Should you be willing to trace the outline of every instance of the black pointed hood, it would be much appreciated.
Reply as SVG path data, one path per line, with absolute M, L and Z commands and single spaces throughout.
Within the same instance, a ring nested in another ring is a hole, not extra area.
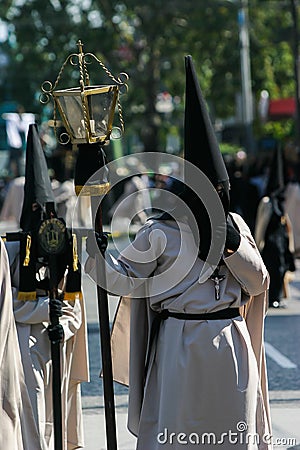
M 212 224 L 208 209 L 201 198 L 202 191 L 201 186 L 201 177 L 191 164 L 202 171 L 214 186 L 220 198 L 226 216 L 229 211 L 229 178 L 209 116 L 197 78 L 191 56 L 185 57 L 186 81 L 185 108 L 184 139 L 184 161 L 184 181 L 174 180 L 169 184 L 169 190 L 179 197 L 184 203 L 178 202 L 173 210 L 160 216 L 160 220 L 176 220 L 185 217 L 190 226 L 196 242 L 199 247 L 199 257 L 205 262 L 209 256 L 209 264 L 217 265 L 221 258 L 223 249 L 212 242 Z M 198 183 L 198 192 L 195 190 Z M 212 245 L 212 254 L 210 251 Z M 213 209 L 215 205 L 211 205 Z
M 24 198 L 20 221 L 20 225 L 23 231 L 31 231 L 40 225 L 41 212 L 46 206 L 53 205 L 54 210 L 54 197 L 48 172 L 47 164 L 44 152 L 42 148 L 37 126 L 36 124 L 30 124 L 27 139 L 25 175 Z M 35 203 L 39 206 L 36 208 L 32 208 Z
M 202 171 L 209 179 L 214 186 L 222 184 L 225 197 L 222 201 L 226 215 L 228 213 L 229 205 L 229 177 L 226 168 L 210 118 L 198 80 L 191 56 L 185 56 L 186 83 L 185 104 L 184 141 L 184 158 Z
M 282 149 L 279 144 L 274 151 L 273 158 L 271 163 L 268 181 L 266 188 L 266 195 L 270 196 L 272 194 L 277 193 L 275 192 L 281 193 L 284 189 L 286 184 L 285 173 L 285 164 L 284 157 Z

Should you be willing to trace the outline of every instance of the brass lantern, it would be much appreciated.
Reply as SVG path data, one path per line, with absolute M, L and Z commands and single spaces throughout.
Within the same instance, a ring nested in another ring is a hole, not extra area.
M 54 104 L 53 117 L 55 132 L 57 131 L 57 109 L 67 132 L 57 137 L 62 144 L 67 144 L 70 140 L 73 144 L 94 143 L 104 143 L 112 137 L 120 137 L 124 130 L 124 125 L 121 105 L 119 99 L 119 94 L 127 91 L 127 85 L 128 75 L 122 72 L 117 79 L 111 73 L 97 57 L 91 53 L 83 53 L 83 44 L 78 40 L 79 53 L 69 55 L 63 64 L 54 85 L 49 81 L 45 81 L 42 86 L 42 90 L 41 103 L 47 103 L 51 97 Z M 64 68 L 68 62 L 73 65 L 78 67 L 80 74 L 79 87 L 58 90 L 57 87 L 61 79 Z M 90 81 L 87 66 L 93 60 L 97 62 L 114 83 L 110 85 L 90 85 Z M 120 124 L 120 128 L 113 128 L 113 121 L 116 104 L 118 107 L 118 111 Z

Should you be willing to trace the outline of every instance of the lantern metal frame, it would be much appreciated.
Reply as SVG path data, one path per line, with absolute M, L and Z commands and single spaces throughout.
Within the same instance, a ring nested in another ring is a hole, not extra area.
M 124 131 L 124 123 L 121 104 L 119 98 L 120 94 L 127 92 L 128 87 L 126 83 L 129 77 L 125 72 L 120 73 L 118 78 L 114 77 L 101 60 L 91 53 L 83 53 L 83 45 L 80 39 L 77 43 L 79 50 L 78 54 L 74 53 L 70 54 L 64 62 L 54 83 L 46 80 L 41 87 L 42 93 L 40 97 L 40 103 L 47 104 L 51 98 L 53 102 L 53 118 L 54 130 L 57 140 L 62 144 L 66 144 L 71 141 L 74 144 L 87 143 L 104 143 L 109 140 L 113 129 L 113 119 L 116 106 L 118 107 L 118 112 L 120 127 L 116 128 L 118 137 L 122 135 Z M 92 107 L 89 103 L 93 95 L 98 95 L 105 94 L 110 95 L 110 104 L 107 116 L 106 129 L 100 133 L 94 127 L 95 121 L 93 120 Z M 62 105 L 64 98 L 72 97 L 81 108 L 82 116 L 82 128 L 76 134 L 72 126 L 68 115 Z M 58 85 L 62 77 L 64 69 L 69 62 L 73 66 L 78 66 L 80 75 L 79 86 L 73 88 L 61 89 L 57 90 Z M 114 83 L 110 85 L 90 85 L 90 79 L 87 66 L 92 60 L 96 61 Z M 58 136 L 57 131 L 58 127 L 57 110 L 58 110 L 66 131 Z

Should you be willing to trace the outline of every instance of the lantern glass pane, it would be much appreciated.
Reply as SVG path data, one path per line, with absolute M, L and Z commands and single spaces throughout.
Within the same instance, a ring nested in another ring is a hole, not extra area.
M 112 123 L 114 111 L 114 108 L 116 93 L 112 90 L 108 92 L 90 95 L 87 96 L 91 121 L 91 128 L 92 134 L 95 134 L 97 136 L 106 136 L 110 131 L 112 127 Z
M 70 95 L 60 95 L 57 99 L 60 104 L 62 110 L 67 118 L 72 135 L 75 139 L 85 138 L 85 130 L 83 113 L 82 106 L 81 97 L 77 95 L 72 96 Z

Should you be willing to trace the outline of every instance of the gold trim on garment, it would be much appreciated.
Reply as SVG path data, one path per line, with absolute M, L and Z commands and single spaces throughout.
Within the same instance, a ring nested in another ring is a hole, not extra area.
M 81 195 L 82 196 L 97 196 L 106 194 L 109 190 L 110 186 L 109 182 L 97 185 L 93 185 L 75 186 L 75 192 L 77 196 Z
M 29 265 L 30 259 L 31 240 L 31 236 L 28 234 L 26 238 L 26 248 L 25 252 L 26 252 L 25 258 L 23 264 L 23 266 L 27 267 Z
M 21 301 L 35 301 L 37 298 L 36 291 L 27 292 L 23 292 L 19 291 L 18 294 L 17 299 Z
M 77 237 L 75 233 L 72 234 L 73 253 L 73 272 L 78 271 L 78 261 L 77 244 Z
M 73 301 L 77 299 L 82 300 L 82 292 L 80 291 L 76 291 L 78 292 L 64 292 L 64 296 L 63 297 L 65 301 Z

